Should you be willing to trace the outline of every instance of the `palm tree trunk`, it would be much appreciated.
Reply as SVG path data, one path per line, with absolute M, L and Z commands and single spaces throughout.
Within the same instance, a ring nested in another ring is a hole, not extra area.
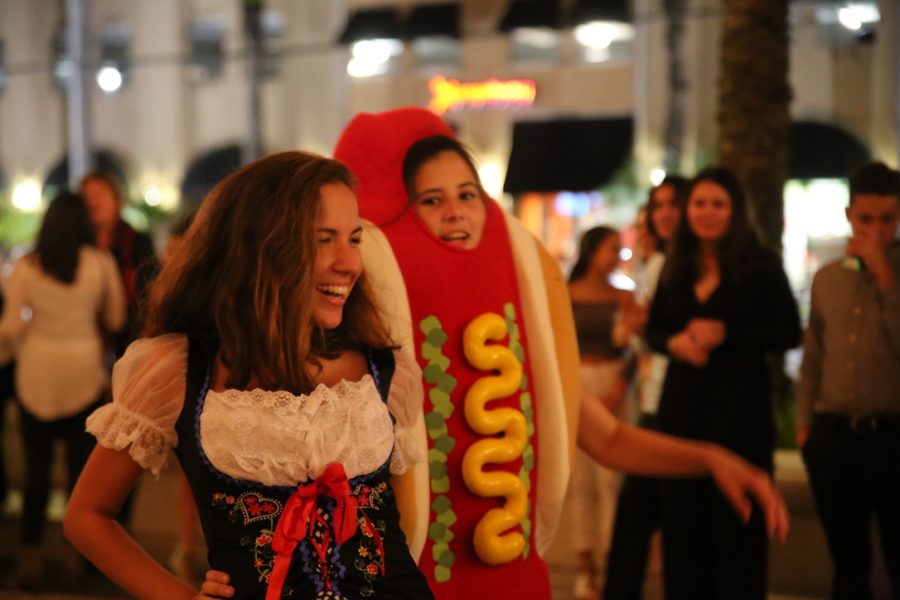
M 719 128 L 719 150 L 721 162 L 735 171 L 745 185 L 758 232 L 764 244 L 780 253 L 783 228 L 783 191 L 788 171 L 791 90 L 788 79 L 788 0 L 722 0 L 723 10 L 718 124 Z M 779 447 L 791 447 L 793 443 L 793 420 L 795 405 L 791 382 L 784 372 L 784 355 L 772 356 L 769 365 L 772 381 L 772 399 Z
M 718 123 L 719 129 L 719 154 L 721 162 L 739 175 L 747 190 L 758 230 L 765 245 L 780 251 L 783 226 L 783 190 L 787 175 L 789 152 L 789 105 L 792 95 L 788 79 L 788 0 L 722 0 L 723 9 Z

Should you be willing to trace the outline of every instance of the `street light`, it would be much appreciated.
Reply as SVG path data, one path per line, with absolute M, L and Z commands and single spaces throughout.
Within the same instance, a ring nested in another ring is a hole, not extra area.
M 99 68 L 96 75 L 96 81 L 101 90 L 108 94 L 114 93 L 122 87 L 123 81 L 123 76 L 120 70 L 115 65 L 107 64 Z

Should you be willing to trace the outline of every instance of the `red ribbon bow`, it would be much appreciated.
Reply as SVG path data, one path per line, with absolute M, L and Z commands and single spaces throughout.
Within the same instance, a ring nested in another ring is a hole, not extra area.
M 331 463 L 321 475 L 312 482 L 298 487 L 286 502 L 273 536 L 272 548 L 276 555 L 272 571 L 269 576 L 266 600 L 279 600 L 291 561 L 292 556 L 299 542 L 311 533 L 316 522 L 326 525 L 325 534 L 321 544 L 313 544 L 323 564 L 327 562 L 327 549 L 330 539 L 330 533 L 327 524 L 316 509 L 318 496 L 327 496 L 336 501 L 331 529 L 334 533 L 336 542 L 343 543 L 355 534 L 357 526 L 357 499 L 351 495 L 350 485 L 342 463 Z

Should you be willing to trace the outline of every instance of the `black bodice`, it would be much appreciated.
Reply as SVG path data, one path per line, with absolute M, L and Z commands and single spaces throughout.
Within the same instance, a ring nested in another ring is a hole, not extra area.
M 349 480 L 350 493 L 358 507 L 352 514 L 356 521 L 356 533 L 342 543 L 337 543 L 334 528 L 336 501 L 325 495 L 317 496 L 306 534 L 293 552 L 281 595 L 282 599 L 357 598 L 433 598 L 426 582 L 410 555 L 399 522 L 399 515 L 391 486 L 388 461 L 373 472 Z M 235 599 L 264 599 L 275 560 L 273 541 L 283 510 L 299 487 L 275 487 L 233 478 L 217 470 L 207 459 L 200 443 L 199 421 L 208 388 L 213 350 L 201 342 L 190 340 L 187 387 L 184 406 L 176 424 L 178 439 L 176 453 L 190 483 L 209 551 L 208 557 L 211 568 L 227 572 L 236 590 Z M 382 398 L 386 400 L 394 370 L 393 356 L 391 350 L 371 350 L 369 354 L 370 371 Z

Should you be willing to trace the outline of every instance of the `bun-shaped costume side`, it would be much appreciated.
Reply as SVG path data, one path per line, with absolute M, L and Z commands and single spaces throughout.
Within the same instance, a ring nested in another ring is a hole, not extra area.
M 569 474 L 579 398 L 575 333 L 564 279 L 545 249 L 492 199 L 485 198 L 486 218 L 480 245 L 470 250 L 447 244 L 430 231 L 411 207 L 402 178 L 403 157 L 414 142 L 432 135 L 456 136 L 439 117 L 420 108 L 405 108 L 378 114 L 359 114 L 348 124 L 335 149 L 335 158 L 345 163 L 357 178 L 360 215 L 368 221 L 363 247 L 364 266 L 398 343 L 410 343 L 423 370 L 425 393 L 421 444 L 427 444 L 427 463 L 409 484 L 416 504 L 400 503 L 411 548 L 438 599 L 469 598 L 488 589 L 502 589 L 505 597 L 551 598 L 546 567 L 541 557 L 555 530 Z

